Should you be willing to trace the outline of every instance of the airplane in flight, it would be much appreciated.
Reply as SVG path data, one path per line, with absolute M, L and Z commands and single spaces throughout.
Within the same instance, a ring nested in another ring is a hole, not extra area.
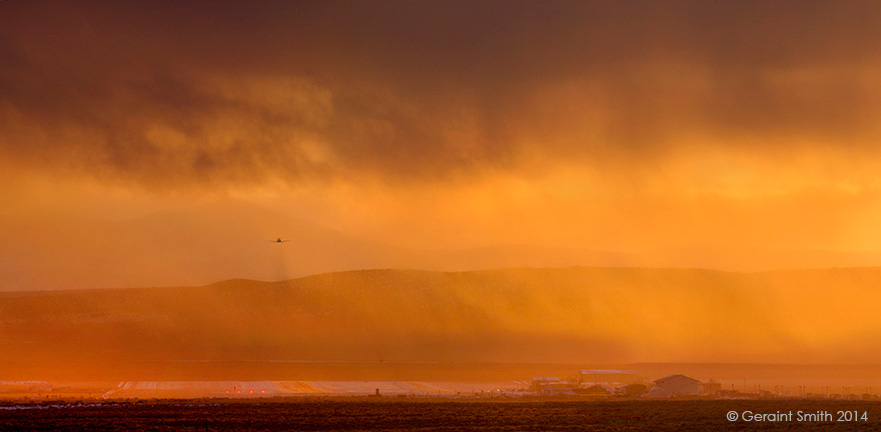
M 280 238 L 275 239 L 277 240 L 269 240 L 269 242 L 278 243 L 288 242 L 291 240 L 284 240 Z

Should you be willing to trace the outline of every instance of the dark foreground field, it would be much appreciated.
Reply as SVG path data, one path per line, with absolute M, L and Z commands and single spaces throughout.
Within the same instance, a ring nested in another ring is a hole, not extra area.
M 0 431 L 34 430 L 45 431 L 87 430 L 102 431 L 142 430 L 225 431 L 365 431 L 369 430 L 432 431 L 484 430 L 499 431 L 620 431 L 793 430 L 862 430 L 877 429 L 881 423 L 881 404 L 855 401 L 813 401 L 803 400 L 773 401 L 740 400 L 734 401 L 650 401 L 572 402 L 536 401 L 528 402 L 458 401 L 330 400 L 264 401 L 246 401 L 159 402 L 35 405 L 0 405 Z M 833 417 L 833 421 L 799 421 L 794 415 L 792 421 L 762 422 L 728 421 L 728 411 L 762 413 L 790 412 L 828 411 Z M 867 421 L 839 421 L 838 411 L 856 411 L 859 417 L 866 413 Z

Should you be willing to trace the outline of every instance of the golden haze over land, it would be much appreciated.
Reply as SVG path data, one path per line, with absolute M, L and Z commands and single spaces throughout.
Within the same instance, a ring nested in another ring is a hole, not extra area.
M 455 271 L 496 268 L 585 266 L 705 268 L 748 273 L 694 273 L 648 285 L 642 275 L 583 285 L 536 280 L 504 295 L 476 292 L 451 311 L 475 308 L 466 322 L 448 317 L 425 323 L 432 336 L 403 336 L 402 357 L 421 352 L 444 357 L 443 340 L 472 341 L 473 353 L 460 346 L 450 358 L 511 359 L 531 357 L 530 340 L 591 342 L 609 357 L 639 360 L 836 361 L 881 362 L 881 355 L 861 346 L 881 329 L 881 320 L 864 308 L 879 295 L 874 270 L 835 274 L 805 272 L 763 290 L 778 275 L 757 270 L 881 266 L 881 32 L 881 5 L 877 2 L 519 2 L 145 2 L 0 2 L 0 292 L 200 285 L 236 278 L 280 281 L 327 272 L 380 268 Z M 271 341 L 283 329 L 237 334 L 233 325 L 230 346 L 204 347 L 180 333 L 178 353 L 206 354 Z M 45 331 L 37 340 L 64 342 L 67 312 L 58 312 L 56 327 L 21 327 L 16 335 Z M 492 355 L 481 341 L 511 331 L 522 342 Z M 380 319 L 408 328 L 418 316 L 396 307 Z M 91 304 L 99 323 L 133 319 L 101 308 Z M 368 296 L 362 299 L 360 313 L 388 305 Z M 735 331 L 742 343 L 732 347 L 713 336 Z M 84 302 L 119 294 L 67 293 Z M 521 302 L 546 319 L 508 310 Z M 330 340 L 334 322 L 321 323 L 319 340 Z M 425 316 L 452 299 L 439 292 Z M 598 353 L 559 352 L 572 362 Z M 451 285 L 447 289 L 467 298 L 470 285 Z M 52 354 L 47 346 L 22 349 L 36 356 Z M 333 290 L 345 303 L 347 286 Z
M 801 270 L 749 274 L 689 269 L 564 268 L 560 269 L 517 269 L 450 273 L 400 270 L 368 270 L 326 274 L 279 282 L 236 280 L 198 287 L 61 291 L 40 294 L 14 293 L 0 294 L 0 337 L 6 361 L 64 362 L 81 365 L 174 361 L 274 361 L 278 360 L 391 362 L 524 363 L 580 363 L 619 364 L 644 361 L 680 363 L 800 363 L 805 359 L 826 364 L 869 362 L 880 354 L 872 341 L 880 337 L 871 315 L 881 295 L 881 269 Z

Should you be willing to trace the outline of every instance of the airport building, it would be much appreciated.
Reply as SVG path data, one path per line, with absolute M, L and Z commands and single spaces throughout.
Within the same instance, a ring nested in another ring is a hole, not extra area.
M 689 396 L 702 394 L 702 383 L 698 380 L 679 374 L 671 375 L 654 381 L 655 386 L 662 390 L 671 396 Z
M 638 383 L 636 372 L 632 370 L 612 369 L 581 369 L 579 375 L 579 382 L 585 384 L 633 384 Z

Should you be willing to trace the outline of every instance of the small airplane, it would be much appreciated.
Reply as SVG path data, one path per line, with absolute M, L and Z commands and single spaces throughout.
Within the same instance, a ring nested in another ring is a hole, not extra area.
M 277 240 L 269 240 L 269 242 L 278 243 L 288 242 L 291 240 L 284 240 L 280 238 L 275 239 Z

